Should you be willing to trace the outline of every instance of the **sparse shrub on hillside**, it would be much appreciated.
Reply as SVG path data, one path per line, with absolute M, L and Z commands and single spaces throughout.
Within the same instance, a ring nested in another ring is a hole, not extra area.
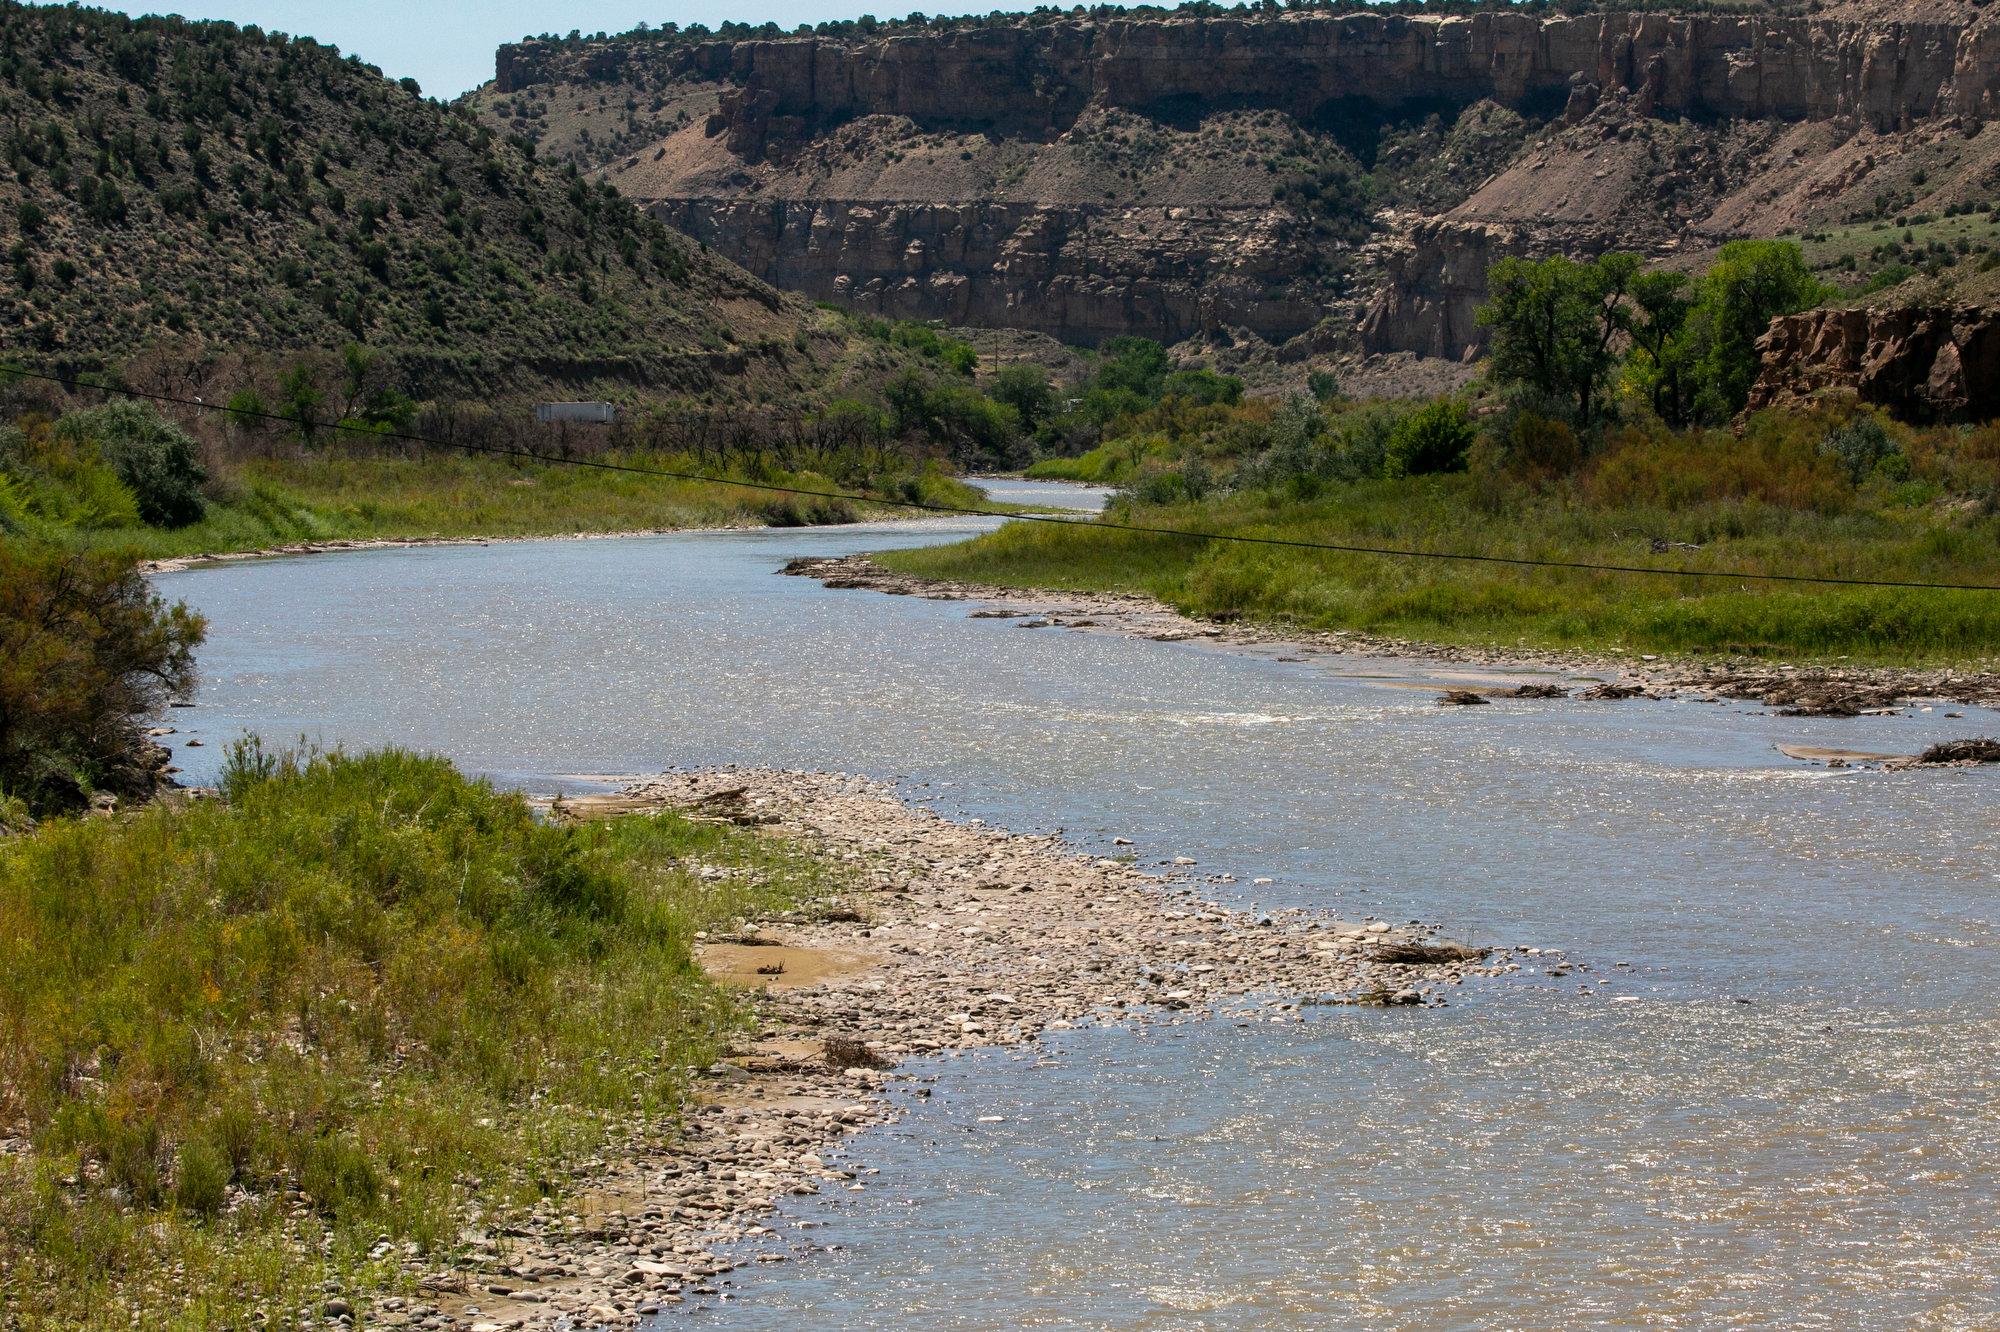
M 231 24 L 123 16 L 85 8 L 0 4 L 0 112 L 12 108 L 11 131 L 0 125 L 7 214 L 22 236 L 5 269 L 47 309 L 46 321 L 25 319 L 17 353 L 60 352 L 67 368 L 103 371 L 181 331 L 207 344 L 299 352 L 366 337 L 422 376 L 419 395 L 540 388 L 567 368 L 627 365 L 641 382 L 727 390 L 739 377 L 715 378 L 684 358 L 731 327 L 717 303 L 740 296 L 767 304 L 780 322 L 792 314 L 769 289 L 710 257 L 602 184 L 571 178 L 533 162 L 459 111 L 428 101 L 318 43 Z M 816 383 L 811 365 L 764 370 L 753 377 L 801 392 Z M 541 267 L 533 301 L 484 263 L 490 255 L 518 274 Z M 54 275 L 35 255 L 60 236 L 65 252 Z M 120 54 L 137 42 L 152 52 L 148 77 Z M 450 270 L 448 301 L 423 276 Z M 546 269 L 543 254 L 570 260 Z
M 881 342 L 910 350 L 962 376 L 971 377 L 976 370 L 978 358 L 976 349 L 969 344 L 947 336 L 926 325 L 910 321 L 896 321 L 857 316 L 854 323 L 863 335 Z
M 1354 246 L 1366 240 L 1373 230 L 1374 192 L 1367 174 L 1345 153 L 1329 146 L 1329 151 L 1314 161 L 1289 162 L 1282 179 L 1274 190 L 1275 202 L 1298 210 L 1310 219 L 1315 235 L 1322 240 Z M 1281 168 L 1275 160 L 1268 164 L 1274 172 Z

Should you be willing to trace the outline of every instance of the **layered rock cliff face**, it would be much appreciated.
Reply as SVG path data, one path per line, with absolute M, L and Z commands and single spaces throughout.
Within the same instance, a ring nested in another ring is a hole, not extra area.
M 1846 392 L 1908 421 L 1988 420 L 2000 415 L 2000 306 L 1914 308 L 1818 310 L 1778 319 L 1761 342 L 1762 368 L 1751 397 L 1751 409 L 1802 403 L 1829 392 Z
M 1076 341 L 1131 331 L 1171 340 L 1241 327 L 1278 343 L 1332 320 L 1361 348 L 1460 357 L 1475 345 L 1485 265 L 1501 254 L 1634 247 L 1664 254 L 1761 228 L 1777 205 L 1766 176 L 1792 177 L 1861 144 L 1869 161 L 1792 211 L 1807 220 L 1851 213 L 1891 176 L 1900 137 L 1946 125 L 1977 134 L 2000 106 L 2000 27 L 1968 2 L 1915 21 L 1693 14 L 1290 15 L 1010 22 L 855 39 L 530 43 L 501 49 L 495 82 L 476 102 L 493 121 L 541 134 L 544 150 L 585 162 L 665 218 L 770 281 L 887 314 L 1031 328 Z M 1380 148 L 1437 114 L 1443 124 L 1497 104 L 1523 125 L 1509 155 L 1465 164 L 1455 190 L 1430 190 L 1412 212 L 1373 159 Z M 1342 164 L 1375 175 L 1375 239 L 1352 233 L 1323 191 Z M 1947 169 L 1925 187 L 1932 194 L 1962 177 Z
M 1241 327 L 1275 342 L 1288 338 L 1323 318 L 1325 303 L 1310 285 L 1289 281 L 1309 266 L 1309 239 L 1295 221 L 1269 208 L 1101 208 L 1020 203 L 930 203 L 836 200 L 656 200 L 653 211 L 670 224 L 728 254 L 770 281 L 883 316 L 968 325 L 1033 329 L 1081 344 L 1137 330 L 1172 341 L 1222 327 Z
M 1812 119 L 1852 116 L 1885 131 L 1940 112 L 1988 114 L 2000 89 L 2000 29 L 1967 22 L 1875 23 L 1730 15 L 1604 14 L 1561 18 L 1509 12 L 1450 17 L 1363 14 L 1086 21 L 981 28 L 853 42 L 808 38 L 654 46 L 636 39 L 592 47 L 533 43 L 501 48 L 494 87 L 504 94 L 553 80 L 620 82 L 636 62 L 653 74 L 730 83 L 738 90 L 727 111 L 730 122 L 799 132 L 832 120 L 869 115 L 906 116 L 921 123 L 1056 134 L 1093 101 L 1138 108 L 1173 102 L 1261 105 L 1308 117 L 1353 97 L 1383 106 L 1490 98 L 1510 103 L 1569 89 L 1573 78 L 1645 94 L 1653 110 L 1706 117 Z

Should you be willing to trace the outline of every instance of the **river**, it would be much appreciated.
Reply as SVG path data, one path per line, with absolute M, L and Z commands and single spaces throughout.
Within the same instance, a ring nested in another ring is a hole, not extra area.
M 432 748 L 498 780 L 544 791 L 681 766 L 735 763 L 838 769 L 888 778 L 947 814 L 1068 836 L 1092 851 L 1128 836 L 1145 863 L 1185 856 L 1238 880 L 1212 891 L 1264 907 L 1305 903 L 1442 923 L 1477 940 L 1565 948 L 1594 972 L 1469 985 L 1444 1010 L 1313 1010 L 1303 1023 L 1062 1032 L 1041 1057 L 994 1053 L 937 1063 L 936 1096 L 850 1145 L 850 1163 L 878 1170 L 865 1193 L 791 1202 L 777 1222 L 793 1261 L 745 1274 L 721 1319 L 729 1327 L 1173 1328 L 1996 1327 L 2000 1315 L 2000 770 L 1825 770 L 1782 758 L 1780 741 L 1907 753 L 1938 738 L 2000 733 L 2000 715 L 1969 708 L 1847 720 L 1781 718 L 1745 704 L 1525 701 L 1440 709 L 1431 667 L 1383 660 L 1309 661 L 969 618 L 964 604 L 837 590 L 773 574 L 787 559 L 957 539 L 990 519 L 370 551 L 202 567 L 157 578 L 211 620 L 198 705 L 173 713 L 178 763 L 202 779 L 232 735 Z M 1003 498 L 1089 506 L 1091 492 L 1010 482 Z

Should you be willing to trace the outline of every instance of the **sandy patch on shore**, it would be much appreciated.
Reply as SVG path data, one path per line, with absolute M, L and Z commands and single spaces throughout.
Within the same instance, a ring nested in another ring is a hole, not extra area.
M 805 947 L 774 942 L 755 946 L 732 943 L 708 943 L 697 948 L 697 961 L 710 976 L 727 984 L 764 990 L 799 988 L 873 967 L 880 959 L 876 956 L 852 950 Z

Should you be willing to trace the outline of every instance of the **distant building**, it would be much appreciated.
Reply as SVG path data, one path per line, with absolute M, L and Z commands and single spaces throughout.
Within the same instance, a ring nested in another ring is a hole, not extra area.
M 544 424 L 556 423 L 611 424 L 616 420 L 616 409 L 613 404 L 605 402 L 560 402 L 539 404 L 536 410 L 537 420 Z

